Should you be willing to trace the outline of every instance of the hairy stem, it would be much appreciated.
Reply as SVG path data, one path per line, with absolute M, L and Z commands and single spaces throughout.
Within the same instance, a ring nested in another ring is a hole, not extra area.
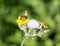
M 24 43 L 27 37 L 28 36 L 24 37 L 22 42 L 20 46 L 23 46 Z

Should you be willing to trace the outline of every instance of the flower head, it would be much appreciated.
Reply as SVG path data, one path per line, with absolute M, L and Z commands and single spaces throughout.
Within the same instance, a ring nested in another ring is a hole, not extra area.
M 39 28 L 40 24 L 38 23 L 39 22 L 34 19 L 30 19 L 27 24 L 28 28 Z

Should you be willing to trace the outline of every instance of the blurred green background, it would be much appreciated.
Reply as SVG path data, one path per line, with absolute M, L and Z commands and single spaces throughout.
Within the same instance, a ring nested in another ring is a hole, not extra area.
M 0 46 L 20 46 L 20 45 L 22 41 L 23 35 L 24 35 L 23 31 L 19 29 L 16 23 L 16 20 L 18 16 L 23 15 L 23 13 L 26 9 L 28 12 L 28 16 L 30 16 L 30 18 L 37 19 L 38 21 L 42 21 L 48 26 L 50 31 L 45 34 L 44 35 L 44 36 L 40 38 L 38 37 L 34 37 L 34 40 L 32 39 L 33 37 L 31 37 L 25 41 L 24 46 L 60 46 L 60 0 L 0 0 Z

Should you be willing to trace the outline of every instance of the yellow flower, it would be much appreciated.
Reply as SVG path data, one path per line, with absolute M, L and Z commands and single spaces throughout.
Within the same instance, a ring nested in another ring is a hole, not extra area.
M 25 25 L 28 21 L 28 17 L 26 16 L 19 16 L 17 20 L 16 21 L 19 27 L 20 26 Z

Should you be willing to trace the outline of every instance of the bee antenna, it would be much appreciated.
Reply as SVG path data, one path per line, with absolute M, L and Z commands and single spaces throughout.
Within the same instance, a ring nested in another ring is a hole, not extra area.
M 27 16 L 27 10 L 25 10 L 25 16 Z

